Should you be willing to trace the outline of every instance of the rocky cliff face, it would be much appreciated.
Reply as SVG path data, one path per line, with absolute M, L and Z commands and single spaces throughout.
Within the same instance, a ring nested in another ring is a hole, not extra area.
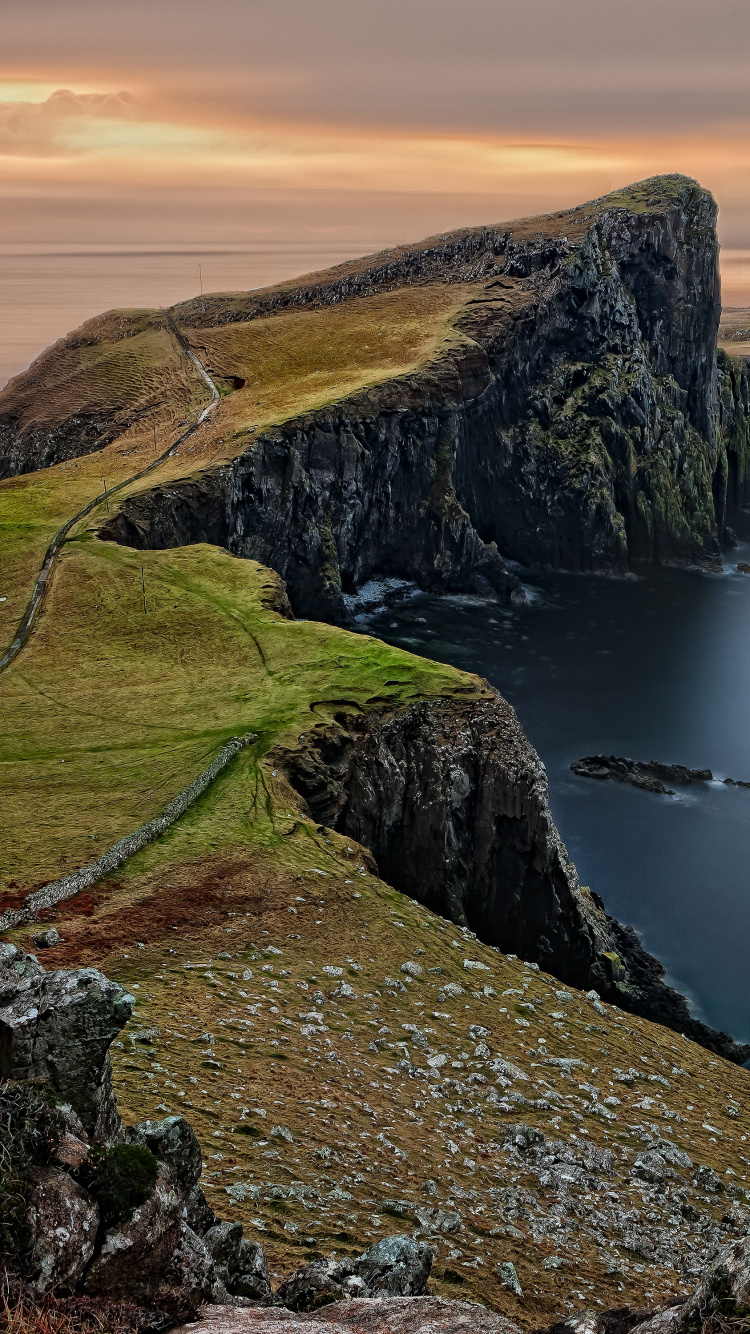
M 684 177 L 658 178 L 572 211 L 507 227 L 458 233 L 322 275 L 320 280 L 244 301 L 214 298 L 176 311 L 187 330 L 264 317 L 291 303 L 323 306 L 403 285 L 436 281 L 472 284 L 452 334 L 425 369 L 292 422 L 249 442 L 247 450 L 223 468 L 132 498 L 103 533 L 136 546 L 166 546 L 207 539 L 271 565 L 285 578 L 297 614 L 344 619 L 342 596 L 377 573 L 412 578 L 422 586 L 510 591 L 516 583 L 503 558 L 580 570 L 625 570 L 632 559 L 718 562 L 728 500 L 737 500 L 736 468 L 726 444 L 747 430 L 747 407 L 740 382 L 723 368 L 720 386 L 715 348 L 720 304 L 714 202 L 710 195 Z
M 750 1050 L 692 1018 L 683 997 L 663 983 L 664 967 L 644 951 L 635 933 L 607 916 L 600 898 L 581 888 L 548 809 L 546 772 L 507 702 L 497 695 L 492 700 L 420 701 L 392 715 L 340 715 L 336 724 L 311 731 L 301 749 L 278 756 L 314 818 L 358 840 L 375 855 L 382 878 L 456 924 L 467 925 L 483 941 L 535 963 L 573 987 L 595 989 L 603 998 L 687 1035 L 731 1060 L 745 1061 Z
M 722 441 L 727 460 L 727 507 L 729 511 L 750 505 L 750 362 L 746 359 L 728 355 L 723 349 L 719 349 L 718 358 L 719 393 L 719 422 Z

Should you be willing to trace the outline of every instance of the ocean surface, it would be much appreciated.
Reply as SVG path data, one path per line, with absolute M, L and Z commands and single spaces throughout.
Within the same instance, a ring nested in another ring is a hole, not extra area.
M 712 1025 L 750 1042 L 750 790 L 725 788 L 720 782 L 687 788 L 670 798 L 574 775 L 568 766 L 583 755 L 603 753 L 711 768 L 715 776 L 750 780 L 750 576 L 735 572 L 738 560 L 750 560 L 750 515 L 735 519 L 744 532 L 739 550 L 728 553 L 726 574 L 712 575 L 692 570 L 648 569 L 636 578 L 621 579 L 565 574 L 520 572 L 532 599 L 530 606 L 510 609 L 474 598 L 418 595 L 361 623 L 362 628 L 402 647 L 483 675 L 514 705 L 524 729 L 548 768 L 552 812 L 583 882 L 600 894 L 609 912 L 637 929 L 646 947 L 666 965 L 669 981 L 687 996 L 695 1013 Z

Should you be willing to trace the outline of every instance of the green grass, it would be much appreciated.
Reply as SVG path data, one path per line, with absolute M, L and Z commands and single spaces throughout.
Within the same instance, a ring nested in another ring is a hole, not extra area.
M 84 537 L 66 547 L 38 627 L 22 655 L 0 679 L 0 701 L 6 723 L 0 743 L 0 872 L 4 886 L 26 888 L 76 868 L 157 812 L 205 766 L 230 736 L 251 731 L 259 736 L 256 745 L 237 759 L 166 839 L 173 852 L 178 845 L 191 854 L 253 838 L 275 841 L 274 806 L 258 763 L 276 743 L 293 743 L 300 732 L 331 715 L 344 701 L 364 710 L 374 698 L 401 702 L 416 696 L 440 694 L 478 685 L 472 677 L 396 650 L 378 641 L 313 622 L 290 622 L 269 607 L 279 587 L 275 575 L 253 562 L 235 559 L 207 546 L 143 554 Z M 141 566 L 145 570 L 147 614 L 142 613 Z M 146 863 L 161 851 L 142 853 Z

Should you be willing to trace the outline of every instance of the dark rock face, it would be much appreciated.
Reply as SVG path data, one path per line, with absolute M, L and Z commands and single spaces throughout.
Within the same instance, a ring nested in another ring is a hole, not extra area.
M 23 956 L 15 947 L 4 945 L 0 957 L 0 1074 L 7 1079 L 36 1079 L 51 1084 L 59 1098 L 72 1107 L 91 1139 L 112 1144 L 123 1132 L 112 1089 L 112 1078 L 108 1050 L 112 1041 L 130 1017 L 136 1000 L 94 968 L 45 973 L 31 956 Z
M 750 363 L 745 359 L 730 356 L 720 348 L 718 353 L 719 413 L 719 425 L 727 460 L 727 510 L 745 507 L 750 503 Z
M 106 526 L 102 535 L 139 547 L 161 547 L 208 540 L 273 567 L 285 578 L 296 614 L 343 621 L 346 615 L 343 597 L 377 574 L 411 578 L 422 586 L 509 592 L 517 582 L 502 558 L 580 570 L 625 570 L 632 559 L 719 562 L 727 504 L 740 500 L 747 428 L 747 391 L 723 363 L 720 385 L 716 357 L 719 298 L 714 201 L 688 178 L 666 176 L 537 223 L 539 228 L 476 229 L 396 252 L 349 275 L 332 271 L 326 281 L 248 301 L 215 301 L 179 308 L 178 317 L 196 327 L 264 316 L 286 304 L 326 305 L 353 295 L 427 281 L 475 283 L 452 337 L 425 369 L 286 425 L 249 443 L 247 451 L 222 469 L 134 496 Z
M 585 990 L 593 986 L 602 997 L 687 1035 L 732 1060 L 745 1061 L 750 1051 L 692 1018 L 684 998 L 663 983 L 664 967 L 644 951 L 634 931 L 608 918 L 598 897 L 582 889 L 549 813 L 545 768 L 523 734 L 513 709 L 494 691 L 490 699 L 418 702 L 391 716 L 340 716 L 336 724 L 315 729 L 298 751 L 276 755 L 315 819 L 355 838 L 375 855 L 380 875 L 395 887 L 456 923 L 468 925 L 483 941 L 536 963 L 563 981 Z

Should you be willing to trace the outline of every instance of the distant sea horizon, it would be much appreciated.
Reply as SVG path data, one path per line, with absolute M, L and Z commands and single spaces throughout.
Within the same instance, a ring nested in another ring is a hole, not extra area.
M 95 315 L 112 308 L 171 305 L 198 295 L 202 280 L 203 292 L 254 290 L 377 251 L 393 243 L 391 238 L 364 237 L 352 239 L 351 244 L 314 242 L 255 243 L 244 246 L 185 244 L 93 245 L 0 243 L 0 387 L 25 368 L 48 346 Z M 724 307 L 750 307 L 750 249 L 726 249 L 721 252 Z

